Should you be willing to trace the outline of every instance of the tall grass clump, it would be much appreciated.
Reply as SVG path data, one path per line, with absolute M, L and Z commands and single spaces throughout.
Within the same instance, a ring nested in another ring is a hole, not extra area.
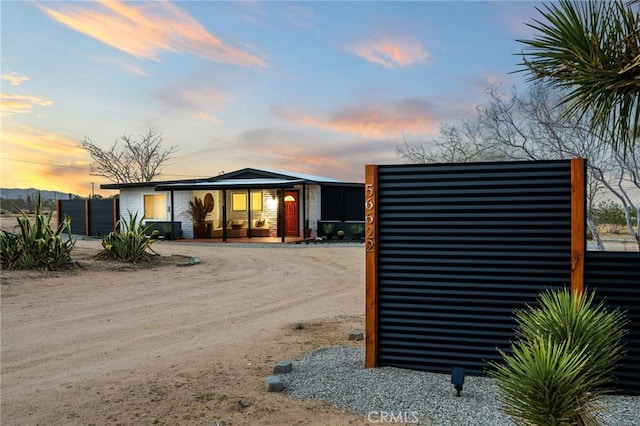
M 568 290 L 548 291 L 539 294 L 537 305 L 516 312 L 516 338 L 510 354 L 500 351 L 504 362 L 490 362 L 489 375 L 496 380 L 504 412 L 510 416 L 520 425 L 543 426 L 582 426 L 599 424 L 597 413 L 604 408 L 600 398 L 613 390 L 609 386 L 613 380 L 612 373 L 624 355 L 622 340 L 628 320 L 622 311 L 606 309 L 603 302 L 593 304 L 594 292 L 572 293 Z
M 75 244 L 71 232 L 71 220 L 66 216 L 54 232 L 51 228 L 53 210 L 49 210 L 48 214 L 43 213 L 42 200 L 38 192 L 34 212 L 34 221 L 32 222 L 28 214 L 16 206 L 21 216 L 17 217 L 16 233 L 0 231 L 0 252 L 2 269 L 28 269 L 57 270 L 72 266 L 71 252 Z
M 102 242 L 103 252 L 100 254 L 105 257 L 125 262 L 136 262 L 149 260 L 150 254 L 148 250 L 152 251 L 150 247 L 154 241 L 146 236 L 149 226 L 144 226 L 143 219 L 138 219 L 138 213 L 134 215 L 128 211 L 128 220 L 119 220 L 118 225 L 120 229 L 109 233 L 103 238 Z

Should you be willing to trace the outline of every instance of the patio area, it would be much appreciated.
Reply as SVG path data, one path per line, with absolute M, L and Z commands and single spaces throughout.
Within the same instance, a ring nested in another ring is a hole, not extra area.
M 222 238 L 179 239 L 171 241 L 173 243 L 193 243 L 216 244 L 257 244 L 255 243 L 264 244 L 292 244 L 315 243 L 315 238 L 291 237 L 285 237 L 284 242 L 281 237 L 253 237 L 251 238 L 245 237 L 243 238 L 228 238 L 224 242 Z

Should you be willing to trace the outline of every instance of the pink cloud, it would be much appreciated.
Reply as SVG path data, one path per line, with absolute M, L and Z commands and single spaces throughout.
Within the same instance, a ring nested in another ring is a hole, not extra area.
M 347 50 L 372 63 L 388 68 L 406 67 L 426 61 L 429 55 L 423 48 L 419 41 L 406 38 L 402 38 L 390 36 L 384 36 L 376 39 L 354 44 L 348 47 Z
M 229 63 L 244 67 L 256 67 L 263 68 L 267 66 L 264 59 L 247 48 L 242 49 L 233 47 L 211 34 L 200 24 L 181 9 L 165 1 L 137 3 L 127 3 L 115 1 L 101 1 L 97 2 L 67 3 L 53 7 L 39 6 L 47 15 L 64 25 L 110 46 L 139 58 L 158 60 L 159 54 L 165 52 L 191 54 L 215 62 Z
M 377 138 L 398 137 L 405 133 L 414 134 L 437 134 L 440 117 L 430 106 L 419 100 L 406 99 L 387 105 L 365 105 L 346 108 L 330 114 L 310 114 L 291 109 L 281 108 L 273 108 L 276 114 L 288 120 L 304 126 L 314 127 L 337 132 L 356 134 L 368 138 Z

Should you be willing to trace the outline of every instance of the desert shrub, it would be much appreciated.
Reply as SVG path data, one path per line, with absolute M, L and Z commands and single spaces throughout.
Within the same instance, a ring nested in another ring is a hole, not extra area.
M 118 222 L 120 230 L 111 232 L 104 237 L 102 242 L 103 251 L 100 256 L 126 262 L 135 262 L 148 260 L 151 255 L 148 251 L 154 240 L 147 238 L 146 235 L 149 226 L 144 226 L 142 219 L 138 220 L 137 212 L 134 216 L 130 211 L 128 214 L 128 220 Z
M 537 306 L 516 312 L 517 327 L 515 340 L 510 354 L 500 351 L 504 363 L 490 362 L 489 375 L 496 379 L 504 411 L 520 425 L 598 425 L 597 412 L 602 408 L 600 402 L 602 396 L 611 391 L 607 386 L 613 379 L 611 373 L 623 356 L 622 340 L 628 320 L 620 310 L 607 310 L 602 302 L 593 306 L 594 293 L 573 293 L 567 290 L 544 292 L 539 296 Z
M 18 208 L 20 215 L 17 219 L 17 233 L 0 232 L 0 251 L 2 267 L 8 269 L 32 269 L 55 270 L 64 268 L 72 265 L 71 252 L 75 244 L 71 232 L 71 223 L 69 217 L 66 217 L 54 232 L 51 228 L 53 210 L 49 210 L 48 214 L 43 214 L 41 196 L 38 193 L 34 209 L 35 215 L 34 222 L 31 222 L 27 212 Z
M 357 236 L 358 235 L 364 232 L 364 226 L 360 224 L 355 224 L 350 227 L 350 229 L 352 234 Z
M 598 227 L 601 232 L 610 233 L 624 233 L 627 226 L 627 220 L 623 206 L 613 201 L 600 201 L 597 205 L 590 213 L 591 218 Z M 633 224 L 637 219 L 637 211 L 631 208 L 630 215 L 630 219 Z

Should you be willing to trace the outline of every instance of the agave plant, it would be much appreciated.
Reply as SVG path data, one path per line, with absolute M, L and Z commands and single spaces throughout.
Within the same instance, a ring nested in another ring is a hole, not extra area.
M 138 214 L 132 214 L 129 210 L 127 221 L 120 220 L 118 223 L 120 230 L 111 232 L 104 237 L 102 241 L 103 251 L 101 255 L 114 259 L 126 262 L 135 262 L 148 260 L 150 254 L 148 250 L 152 251 L 150 247 L 155 241 L 146 237 L 149 226 L 144 226 L 142 219 L 138 219 Z
M 21 216 L 17 218 L 19 232 L 14 234 L 5 232 L 0 232 L 0 251 L 2 268 L 11 269 L 33 269 L 56 270 L 72 265 L 71 252 L 75 244 L 71 232 L 71 220 L 66 216 L 54 232 L 51 228 L 53 209 L 46 214 L 42 210 L 42 200 L 38 192 L 35 207 L 35 218 L 33 223 L 28 214 L 16 206 Z
M 352 234 L 357 235 L 362 234 L 360 233 L 364 232 L 364 226 L 360 224 L 353 224 L 350 229 L 352 233 Z
M 513 417 L 518 424 L 539 426 L 546 425 L 598 425 L 597 412 L 603 408 L 600 402 L 603 395 L 611 391 L 606 387 L 613 379 L 611 373 L 623 356 L 622 340 L 628 320 L 620 310 L 607 311 L 602 302 L 593 306 L 594 293 L 572 293 L 568 290 L 544 292 L 539 296 L 537 306 L 516 312 L 517 325 L 516 338 L 510 354 L 500 351 L 504 363 L 490 362 L 489 375 L 496 379 L 504 412 Z

